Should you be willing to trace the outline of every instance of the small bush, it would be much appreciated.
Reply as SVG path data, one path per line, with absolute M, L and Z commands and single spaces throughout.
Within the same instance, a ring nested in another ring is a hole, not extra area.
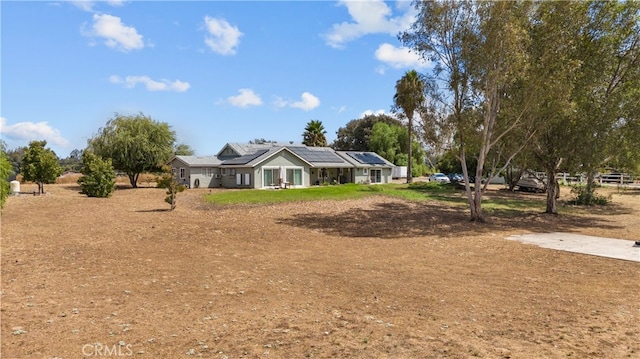
M 586 186 L 581 186 L 573 186 L 571 193 L 575 194 L 575 197 L 567 203 L 574 205 L 607 205 L 611 200 L 610 195 L 609 197 L 601 195 L 596 194 L 594 188 L 590 191 L 587 190 Z
M 83 156 L 83 160 L 84 167 L 81 171 L 83 175 L 77 182 L 81 187 L 81 193 L 85 194 L 90 197 L 98 197 L 105 198 L 111 196 L 115 189 L 115 183 L 116 175 L 110 159 L 105 160 L 88 151 L 84 151 Z
M 157 187 L 166 189 L 166 193 L 165 202 L 170 205 L 170 210 L 173 211 L 176 207 L 177 194 L 184 191 L 186 188 L 186 186 L 180 184 L 176 178 L 173 175 L 170 167 L 166 166 L 162 166 L 163 174 L 156 179 Z

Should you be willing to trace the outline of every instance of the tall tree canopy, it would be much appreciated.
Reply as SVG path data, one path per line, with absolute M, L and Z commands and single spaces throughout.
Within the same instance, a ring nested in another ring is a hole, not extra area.
M 588 150 L 578 151 L 575 155 L 588 177 L 586 191 L 592 194 L 594 176 L 606 163 L 626 154 L 632 141 L 640 142 L 640 137 L 628 138 L 634 133 L 625 131 L 631 128 L 630 124 L 640 118 L 640 2 L 635 1 L 615 2 L 593 1 L 581 6 L 583 16 L 586 20 L 577 40 L 576 61 L 581 65 L 577 74 L 572 98 L 575 105 L 577 147 Z M 618 163 L 626 167 L 625 161 Z
M 322 147 L 327 146 L 327 141 L 325 135 L 326 131 L 321 121 L 317 120 L 312 120 L 306 124 L 304 133 L 302 134 L 303 140 L 303 144 L 308 146 L 317 147 Z
M 183 143 L 179 143 L 181 144 L 176 145 L 174 150 L 174 154 L 176 155 L 187 156 L 192 156 L 196 153 L 195 152 L 191 147 L 190 145 Z
M 402 126 L 402 123 L 398 120 L 386 114 L 381 114 L 377 115 L 366 115 L 361 118 L 352 120 L 347 123 L 345 127 L 338 128 L 337 137 L 331 147 L 336 150 L 349 151 L 371 151 L 370 143 L 373 126 L 379 122 L 383 122 L 392 125 Z
M 429 97 L 439 100 L 445 126 L 453 136 L 452 146 L 460 161 L 464 176 L 468 179 L 467 158 L 470 153 L 477 161 L 473 191 L 465 180 L 472 220 L 482 220 L 482 195 L 486 187 L 480 181 L 483 176 L 491 176 L 507 167 L 516 156 L 526 151 L 518 161 L 546 171 L 548 179 L 547 213 L 556 213 L 557 186 L 554 176 L 561 168 L 582 168 L 590 178 L 607 162 L 618 161 L 634 168 L 633 148 L 638 148 L 636 131 L 639 105 L 640 81 L 640 2 L 472 2 L 451 0 L 415 2 L 419 14 L 411 30 L 399 34 L 402 42 L 426 59 L 435 62 Z
M 481 202 L 486 185 L 481 184 L 482 175 L 487 171 L 491 177 L 498 170 L 498 164 L 506 166 L 515 153 L 506 155 L 504 160 L 492 162 L 496 167 L 486 170 L 485 165 L 491 151 L 506 135 L 525 122 L 523 115 L 526 106 L 508 116 L 502 115 L 501 106 L 513 87 L 518 85 L 528 64 L 526 46 L 528 42 L 527 17 L 532 3 L 508 2 L 425 1 L 414 3 L 419 12 L 417 19 L 410 30 L 400 34 L 401 41 L 425 58 L 436 63 L 429 88 L 429 96 L 439 100 L 446 114 L 440 117 L 448 119 L 447 126 L 451 126 L 453 130 L 440 132 L 455 134 L 454 146 L 456 147 L 465 179 L 466 192 L 472 220 L 484 221 Z M 473 147 L 477 161 L 475 177 L 476 181 L 472 190 L 469 181 L 466 158 L 469 147 Z
M 83 150 L 75 149 L 70 152 L 69 157 L 58 160 L 61 166 L 62 166 L 64 171 L 70 171 L 77 172 L 81 170 L 82 164 Z
M 161 168 L 170 158 L 174 152 L 174 146 L 176 139 L 175 133 L 167 123 L 156 121 L 142 113 L 134 116 L 127 116 L 116 114 L 114 118 L 109 120 L 104 128 L 100 129 L 98 134 L 88 141 L 88 150 L 105 159 L 111 159 L 114 168 L 125 173 L 128 177 L 132 186 L 136 188 L 139 175 L 144 172 L 159 172 Z
M 58 158 L 53 150 L 46 148 L 47 141 L 32 141 L 26 150 L 23 158 L 21 167 L 22 179 L 25 181 L 37 182 L 39 194 L 44 194 L 44 188 L 43 184 L 48 184 L 55 183 L 57 177 L 61 175 L 63 170 L 58 162 Z
M 406 158 L 408 143 L 408 130 L 406 127 L 399 125 L 391 125 L 384 122 L 378 122 L 373 126 L 370 139 L 369 150 L 375 152 L 396 165 L 404 164 L 401 165 L 406 165 Z
M 412 153 L 413 131 L 414 126 L 413 121 L 414 116 L 419 109 L 424 106 L 425 98 L 424 92 L 425 90 L 425 83 L 419 74 L 414 69 L 406 72 L 404 76 L 396 82 L 396 92 L 394 96 L 394 107 L 402 112 L 402 113 L 407 120 L 408 136 L 407 140 L 408 158 L 407 183 L 411 183 L 413 178 L 412 171 Z

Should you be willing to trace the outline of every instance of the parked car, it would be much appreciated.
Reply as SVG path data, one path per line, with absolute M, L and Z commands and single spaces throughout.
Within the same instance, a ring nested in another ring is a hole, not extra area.
M 447 176 L 449 179 L 451 183 L 456 183 L 461 182 L 463 181 L 463 177 L 461 174 L 453 173 L 452 174 L 448 174 Z
M 449 178 L 445 175 L 442 173 L 433 173 L 429 178 L 430 181 L 435 181 L 439 183 L 449 183 L 451 182 Z
M 544 192 L 546 189 L 544 182 L 534 177 L 527 177 L 519 180 L 516 185 L 520 191 L 535 192 Z

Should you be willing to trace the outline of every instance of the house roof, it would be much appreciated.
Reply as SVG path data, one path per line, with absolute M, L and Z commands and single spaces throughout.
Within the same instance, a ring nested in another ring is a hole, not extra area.
M 216 156 L 220 156 L 223 151 L 227 148 L 231 149 L 240 156 L 249 155 L 247 154 L 252 154 L 260 150 L 272 148 L 278 148 L 286 146 L 286 144 L 278 143 L 251 144 L 235 143 L 227 143 L 217 154 Z
M 340 156 L 336 154 L 336 151 L 328 147 L 318 147 L 296 146 L 287 146 L 288 149 L 302 158 L 316 168 L 324 168 L 328 167 L 337 168 L 342 168 L 351 167 L 351 165 Z
M 202 166 L 216 166 L 220 165 L 222 161 L 215 156 L 186 156 L 178 155 L 173 158 L 170 162 L 174 159 L 177 159 L 181 161 L 190 166 L 195 166 L 193 167 Z
M 336 151 L 329 147 L 309 147 L 302 145 L 287 145 L 270 143 L 266 144 L 250 144 L 228 143 L 221 150 L 218 155 L 223 152 L 225 148 L 230 148 L 240 156 L 221 160 L 218 156 L 175 156 L 175 158 L 192 167 L 209 166 L 254 167 L 282 151 L 288 152 L 313 168 L 348 168 L 352 167 L 361 168 L 379 167 L 384 168 L 394 167 L 393 164 L 374 152 L 350 151 Z
M 252 153 L 246 154 L 242 156 L 222 161 L 222 166 L 254 167 L 280 152 L 285 150 L 309 165 L 310 166 L 314 166 L 312 164 L 300 156 L 295 153 L 285 146 L 272 146 L 270 147 L 264 147 Z
M 374 152 L 350 151 L 335 151 L 339 155 L 352 165 L 358 168 L 362 168 L 379 167 L 384 168 L 395 167 L 395 165 L 388 161 L 386 159 Z

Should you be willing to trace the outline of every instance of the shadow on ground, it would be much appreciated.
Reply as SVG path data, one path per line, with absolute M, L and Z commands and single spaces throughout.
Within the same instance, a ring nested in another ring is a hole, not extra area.
M 321 213 L 304 213 L 280 219 L 276 222 L 286 225 L 320 231 L 332 235 L 351 237 L 372 237 L 389 239 L 406 237 L 439 235 L 450 236 L 488 233 L 490 232 L 519 230 L 539 232 L 567 231 L 588 226 L 606 229 L 620 228 L 595 217 L 572 215 L 549 215 L 541 213 L 518 211 L 510 211 L 492 210 L 485 223 L 470 222 L 467 208 L 460 206 L 452 206 L 424 203 L 408 203 L 392 202 L 374 204 L 372 209 L 354 208 L 338 213 L 325 214 Z

